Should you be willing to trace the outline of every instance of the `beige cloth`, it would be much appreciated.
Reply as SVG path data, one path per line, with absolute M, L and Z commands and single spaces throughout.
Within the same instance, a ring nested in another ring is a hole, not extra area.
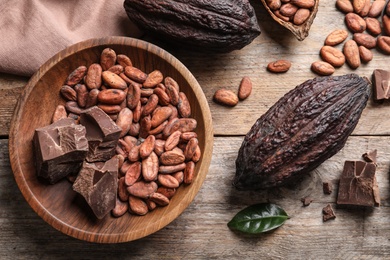
M 74 43 L 91 38 L 110 36 L 119 36 L 140 37 L 141 33 L 129 20 L 123 7 L 123 0 L 1 0 L 0 9 L 0 72 L 8 73 L 27 76 L 31 76 L 45 61 L 64 48 Z

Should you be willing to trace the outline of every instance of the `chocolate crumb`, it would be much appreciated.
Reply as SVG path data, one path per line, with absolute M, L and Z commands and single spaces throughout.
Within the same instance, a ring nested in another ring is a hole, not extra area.
M 304 205 L 305 207 L 310 205 L 313 200 L 311 198 L 307 197 L 303 198 L 301 198 L 301 202 L 303 203 L 303 207 Z
M 325 222 L 329 220 L 334 219 L 336 218 L 336 214 L 335 216 L 333 209 L 329 203 L 327 206 L 323 208 L 322 213 L 323 211 L 323 221 Z
M 324 194 L 331 194 L 332 192 L 332 187 L 331 183 L 327 182 L 323 182 L 323 190 Z
M 376 164 L 377 162 L 377 151 L 375 148 L 374 150 L 367 152 L 362 155 L 363 159 L 367 162 L 372 162 Z

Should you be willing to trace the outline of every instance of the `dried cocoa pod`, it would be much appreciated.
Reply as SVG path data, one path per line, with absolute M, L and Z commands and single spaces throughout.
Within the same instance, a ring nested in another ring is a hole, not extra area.
M 284 185 L 312 170 L 339 151 L 344 145 L 348 137 L 354 129 L 368 100 L 370 93 L 370 84 L 368 80 L 355 74 L 347 74 L 349 75 L 320 77 L 304 82 L 289 92 L 276 103 L 263 115 L 254 124 L 243 141 L 236 160 L 236 173 L 233 184 L 238 190 L 255 190 Z
M 265 8 L 274 20 L 282 26 L 286 28 L 293 33 L 294 36 L 300 41 L 304 40 L 309 34 L 310 28 L 316 16 L 318 10 L 319 0 L 307 1 L 287 1 L 291 3 L 283 3 L 279 10 L 273 10 L 274 7 L 269 5 L 270 1 L 268 0 L 261 0 Z M 295 19 L 295 24 L 294 21 L 294 16 L 298 11 L 303 8 L 308 9 L 310 13 L 306 19 L 307 11 L 301 11 Z M 287 8 L 289 10 L 283 10 Z
M 124 7 L 129 18 L 133 22 L 143 29 L 159 36 L 163 39 L 169 40 L 175 43 L 181 43 L 185 46 L 197 46 L 200 50 L 204 50 L 222 52 L 227 52 L 242 48 L 250 43 L 260 34 L 260 30 L 254 10 L 248 0 L 226 0 L 216 1 L 194 0 L 183 1 L 165 0 L 161 1 L 147 0 L 142 1 L 130 0 L 125 0 Z

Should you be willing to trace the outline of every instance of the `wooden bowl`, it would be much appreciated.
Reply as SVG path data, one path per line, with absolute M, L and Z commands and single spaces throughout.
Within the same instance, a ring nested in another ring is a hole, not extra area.
M 75 238 L 92 242 L 105 243 L 115 243 L 135 240 L 156 232 L 166 226 L 182 213 L 195 197 L 205 179 L 211 161 L 213 142 L 212 120 L 208 104 L 201 88 L 195 78 L 181 62 L 167 52 L 152 44 L 140 40 L 123 37 L 106 37 L 108 38 L 93 39 L 78 43 L 67 48 L 57 54 L 47 61 L 32 77 L 27 84 L 16 106 L 11 125 L 9 144 L 10 161 L 16 182 L 26 200 L 37 214 L 52 226 L 62 232 Z M 202 155 L 200 161 L 196 164 L 194 181 L 189 185 L 181 185 L 168 206 L 158 208 L 144 216 L 131 215 L 127 213 L 119 218 L 114 218 L 110 214 L 101 220 L 97 220 L 90 213 L 87 205 L 80 196 L 73 191 L 70 182 L 65 180 L 53 185 L 44 184 L 37 179 L 34 163 L 32 137 L 36 128 L 49 125 L 55 108 L 59 104 L 64 102 L 60 96 L 59 91 L 69 73 L 82 64 L 86 66 L 98 61 L 102 50 L 107 47 L 112 48 L 118 54 L 126 54 L 132 59 L 133 65 L 148 73 L 155 69 L 159 69 L 166 76 L 170 76 L 178 82 L 181 89 L 187 96 L 192 107 L 192 117 L 198 121 L 197 132 Z

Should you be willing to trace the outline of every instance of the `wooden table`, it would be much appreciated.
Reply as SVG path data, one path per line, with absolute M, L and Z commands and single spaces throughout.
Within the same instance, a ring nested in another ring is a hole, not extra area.
M 390 193 L 389 189 L 390 141 L 390 102 L 376 103 L 370 100 L 355 130 L 343 149 L 307 176 L 300 185 L 258 192 L 238 192 L 230 185 L 235 172 L 235 159 L 244 136 L 258 117 L 286 92 L 304 81 L 315 76 L 310 70 L 310 64 L 319 59 L 319 51 L 327 34 L 335 29 L 344 28 L 343 15 L 334 8 L 334 1 L 321 1 L 319 10 L 309 35 L 303 42 L 297 41 L 291 33 L 277 25 L 269 16 L 258 0 L 253 2 L 263 34 L 242 50 L 220 55 L 201 54 L 173 48 L 168 45 L 157 43 L 180 59 L 193 73 L 201 85 L 208 100 L 212 113 L 215 135 L 214 150 L 210 168 L 203 186 L 193 202 L 180 217 L 158 232 L 140 240 L 119 244 L 93 244 L 71 238 L 54 229 L 36 215 L 22 196 L 13 178 L 8 155 L 8 135 L 11 118 L 16 101 L 28 78 L 0 74 L 0 250 L 0 259 L 98 259 L 102 258 L 175 259 L 379 259 L 390 259 Z M 378 167 L 377 174 L 381 198 L 381 207 L 373 209 L 350 210 L 337 208 L 335 204 L 338 179 L 345 159 L 360 160 L 363 153 L 372 149 L 378 149 Z M 228 230 L 227 223 L 238 211 L 252 204 L 267 201 L 276 203 L 286 210 L 290 217 L 283 226 L 275 231 L 255 236 L 244 235 Z M 212 102 L 212 95 L 218 88 L 225 87 L 236 90 L 242 76 L 249 76 L 255 85 L 251 97 L 232 108 L 223 107 Z M 345 66 L 336 70 L 335 76 L 353 72 L 369 77 L 376 68 L 389 69 L 390 57 L 374 51 L 374 60 L 354 71 Z M 282 58 L 290 60 L 293 65 L 286 74 L 269 74 L 265 68 L 267 63 Z M 322 221 L 322 208 L 329 203 L 334 207 L 337 218 L 327 222 Z M 330 195 L 322 194 L 322 181 L 332 182 L 335 191 Z M 308 196 L 314 199 L 310 206 L 303 208 L 300 198 Z

